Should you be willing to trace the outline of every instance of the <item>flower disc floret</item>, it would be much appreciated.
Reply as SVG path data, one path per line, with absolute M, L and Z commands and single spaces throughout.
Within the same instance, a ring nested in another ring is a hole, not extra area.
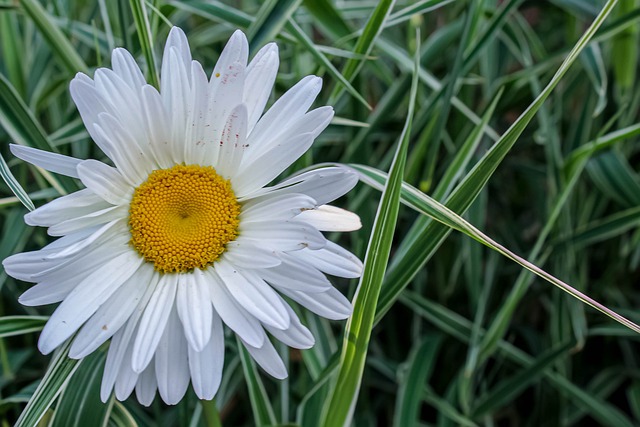
M 213 167 L 194 165 L 176 165 L 168 169 L 155 170 L 148 177 L 134 192 L 129 211 L 129 224 L 131 235 L 131 244 L 146 261 L 153 263 L 156 270 L 165 273 L 187 272 L 197 268 L 204 269 L 212 264 L 225 250 L 225 245 L 236 238 L 239 221 L 240 205 L 237 201 L 229 181 L 222 178 Z

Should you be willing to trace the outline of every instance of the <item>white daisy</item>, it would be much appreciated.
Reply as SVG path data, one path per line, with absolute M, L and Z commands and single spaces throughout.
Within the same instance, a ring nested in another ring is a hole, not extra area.
M 264 46 L 247 66 L 248 46 L 244 33 L 236 31 L 221 54 L 209 80 L 199 62 L 192 61 L 186 36 L 179 28 L 172 28 L 163 53 L 160 93 L 147 83 L 131 55 L 124 49 L 113 50 L 112 69 L 96 69 L 94 79 L 78 73 L 69 88 L 90 136 L 116 167 L 94 160 L 82 160 L 15 145 L 10 148 L 17 157 L 50 171 L 79 179 L 86 188 L 57 199 L 25 215 L 28 225 L 48 227 L 48 234 L 61 237 L 41 250 L 14 255 L 2 262 L 8 275 L 35 284 L 20 297 L 20 303 L 31 306 L 61 302 L 41 333 L 38 348 L 46 355 L 72 337 L 70 358 L 84 358 L 111 338 L 100 395 L 106 401 L 114 389 L 117 399 L 124 400 L 135 390 L 139 402 L 149 406 L 157 390 L 167 404 L 179 403 L 191 382 L 198 397 L 211 400 L 221 382 L 224 353 L 223 322 L 234 331 L 259 365 L 275 378 L 285 378 L 286 370 L 267 333 L 293 348 L 310 348 L 315 340 L 285 300 L 284 296 L 328 319 L 344 319 L 351 314 L 351 303 L 333 287 L 324 273 L 352 279 L 361 275 L 362 264 L 354 255 L 326 239 L 320 231 L 350 231 L 361 227 L 357 215 L 326 204 L 348 192 L 358 180 L 354 173 L 334 167 L 306 172 L 270 187 L 265 187 L 311 147 L 313 140 L 330 122 L 334 111 L 328 106 L 308 111 L 321 88 L 321 78 L 306 76 L 263 113 L 277 73 L 279 53 L 275 44 Z

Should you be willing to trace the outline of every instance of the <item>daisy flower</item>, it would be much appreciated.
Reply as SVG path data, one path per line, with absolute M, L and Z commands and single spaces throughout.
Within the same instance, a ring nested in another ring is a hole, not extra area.
M 333 108 L 326 106 L 308 111 L 321 88 L 321 78 L 307 75 L 264 112 L 278 70 L 278 46 L 269 43 L 248 63 L 248 43 L 242 31 L 234 32 L 208 79 L 200 63 L 192 60 L 186 36 L 179 28 L 172 28 L 163 53 L 160 92 L 146 82 L 131 54 L 122 48 L 112 51 L 112 69 L 99 68 L 92 79 L 80 73 L 70 83 L 70 92 L 91 137 L 114 165 L 94 160 L 83 160 L 16 145 L 10 148 L 17 157 L 55 173 L 79 179 L 86 188 L 57 199 L 25 215 L 28 225 L 48 227 L 48 235 L 60 237 L 40 250 L 13 255 L 3 261 L 6 272 L 14 278 L 36 284 L 20 296 L 20 303 L 31 306 L 60 303 L 43 329 L 37 347 L 46 355 L 71 338 L 70 358 L 84 358 L 110 339 L 100 396 L 105 402 L 114 390 L 119 401 L 125 399 L 135 390 L 139 402 L 149 406 L 158 390 L 163 401 L 172 405 L 182 400 L 190 381 L 198 397 L 211 400 L 220 385 L 224 356 L 224 323 L 235 333 L 259 366 L 276 378 L 287 377 L 286 369 L 271 341 L 270 336 L 294 348 L 310 348 L 315 340 L 283 296 L 328 319 L 343 319 L 351 315 L 351 303 L 331 285 L 325 274 L 348 278 L 360 277 L 363 265 L 354 255 L 323 237 L 322 231 L 348 231 L 360 228 L 359 218 L 352 213 L 326 204 L 348 192 L 357 182 L 356 174 L 340 168 L 326 168 L 299 174 L 272 186 L 266 186 L 309 149 L 314 140 L 333 118 Z

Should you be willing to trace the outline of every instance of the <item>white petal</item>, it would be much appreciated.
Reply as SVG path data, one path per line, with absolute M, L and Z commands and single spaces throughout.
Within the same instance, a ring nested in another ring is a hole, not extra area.
M 325 106 L 313 110 L 296 118 L 281 129 L 273 130 L 275 132 L 260 135 L 253 133 L 247 140 L 247 154 L 240 171 L 251 170 L 252 165 L 256 164 L 268 153 L 275 150 L 279 151 L 283 150 L 290 151 L 293 146 L 289 141 L 302 134 L 309 134 L 313 140 L 328 126 L 334 114 L 333 108 L 329 106 Z M 297 159 L 292 157 L 291 163 Z
M 39 340 L 38 347 L 43 354 L 48 354 L 73 334 L 98 308 L 106 300 L 134 273 L 143 261 L 137 254 L 131 252 L 120 255 L 106 263 L 83 280 L 69 295 L 56 310 L 45 326 Z
M 94 193 L 110 204 L 117 205 L 128 203 L 133 189 L 122 176 L 118 170 L 96 160 L 85 160 L 78 165 L 78 174 L 84 185 Z
M 352 311 L 352 304 L 341 293 L 334 288 L 332 288 L 325 292 L 308 294 L 307 293 L 280 288 L 281 292 L 313 312 L 323 317 L 333 320 L 341 320 L 350 316 Z
M 78 73 L 74 79 L 70 82 L 70 93 L 76 105 L 87 130 L 94 141 L 106 155 L 113 159 L 111 146 L 102 144 L 103 140 L 98 134 L 95 128 L 99 114 L 104 113 L 113 113 L 113 108 L 101 95 L 95 87 L 92 80 L 82 73 Z
M 64 235 L 78 231 L 85 228 L 101 225 L 109 222 L 118 220 L 126 217 L 128 212 L 128 206 L 124 205 L 119 206 L 114 206 L 61 222 L 52 226 L 48 230 L 48 234 L 52 236 L 57 236 Z
M 358 215 L 349 211 L 333 206 L 327 205 L 323 205 L 314 210 L 308 210 L 301 213 L 296 219 L 301 220 L 310 224 L 321 231 L 352 231 L 360 229 L 362 225 Z
M 191 105 L 189 106 L 186 130 L 186 135 L 183 142 L 185 163 L 190 164 L 203 164 L 203 155 L 205 151 L 207 128 L 209 124 L 206 120 L 208 112 L 208 79 L 200 63 L 196 61 L 192 61 L 191 66 L 191 78 L 192 84 L 190 98 Z
M 133 348 L 132 363 L 132 369 L 136 372 L 142 372 L 150 362 L 156 350 L 166 326 L 173 306 L 176 293 L 177 283 L 177 279 L 176 275 L 163 275 L 158 284 L 146 307 L 141 319 Z
M 80 160 L 69 156 L 53 153 L 38 149 L 14 144 L 10 144 L 10 150 L 15 156 L 36 166 L 43 168 L 52 172 L 75 178 L 79 178 L 75 167 L 82 161 Z
M 188 110 L 192 107 L 190 81 L 190 62 L 184 64 L 180 57 L 180 53 L 174 48 L 169 51 L 169 68 L 171 77 L 168 85 L 170 89 L 167 93 L 161 92 L 165 107 L 170 114 L 172 147 L 172 158 L 174 163 L 181 163 L 185 161 L 184 154 L 184 143 L 186 136 L 187 119 L 189 114 Z M 168 80 L 164 78 L 163 83 Z
M 267 194 L 257 198 L 250 199 L 243 203 L 240 219 L 243 223 L 256 221 L 273 220 L 290 220 L 304 211 L 317 208 L 315 200 L 308 196 L 301 194 L 279 194 L 273 195 Z
M 245 104 L 240 104 L 230 112 L 220 138 L 220 146 L 218 162 L 215 168 L 218 173 L 224 178 L 228 179 L 236 175 L 239 166 L 242 160 L 245 149 L 245 141 L 247 130 L 247 112 Z
M 281 300 L 271 287 L 266 284 L 261 278 L 251 271 L 246 271 L 240 272 L 232 265 L 225 260 L 221 259 L 216 262 L 215 267 L 216 272 L 224 283 L 229 292 L 241 306 L 263 323 L 282 329 L 286 329 L 289 325 L 290 320 L 287 312 Z
M 112 66 L 115 73 L 133 89 L 137 90 L 141 87 L 146 84 L 146 82 L 140 69 L 135 60 L 128 51 L 122 48 L 115 48 L 112 53 Z
M 140 375 L 132 370 L 130 363 L 121 363 L 118 370 L 117 377 L 115 381 L 115 394 L 117 399 L 121 401 L 126 400 L 131 395 Z M 124 350 L 124 355 L 123 359 L 126 361 L 130 360 L 132 355 L 133 349 L 131 341 L 129 341 Z
M 329 241 L 323 249 L 317 250 L 304 249 L 299 251 L 291 252 L 290 255 L 303 261 L 313 266 L 324 273 L 339 277 L 352 278 L 359 278 L 362 274 L 363 264 L 357 257 L 333 242 Z
M 301 349 L 306 349 L 310 348 L 314 345 L 315 340 L 309 329 L 302 324 L 292 308 L 286 305 L 287 310 L 291 319 L 291 325 L 285 330 L 281 330 L 268 326 L 264 326 L 273 336 L 290 347 Z
M 156 162 L 160 168 L 168 168 L 173 165 L 172 150 L 171 133 L 169 116 L 164 106 L 161 96 L 155 88 L 149 85 L 145 85 L 142 89 L 142 108 L 144 115 L 144 123 L 149 140 L 147 142 L 149 146 L 148 150 L 152 153 Z
M 322 234 L 315 228 L 307 224 L 294 220 L 289 221 L 266 221 L 260 222 L 240 223 L 239 231 L 245 238 L 254 240 L 263 241 L 268 245 L 280 250 L 285 251 L 297 250 L 308 247 L 314 249 L 318 249 L 325 246 L 326 240 Z
M 259 140 L 266 135 L 271 135 L 275 136 L 281 133 L 285 129 L 295 120 L 304 115 L 310 107 L 322 88 L 322 81 L 319 77 L 313 76 L 306 76 L 277 100 L 258 122 L 253 129 L 249 141 L 253 145 L 252 149 L 260 146 Z
M 222 327 L 222 323 L 218 315 L 214 312 L 211 328 L 212 332 L 210 340 L 201 352 L 197 352 L 190 346 L 188 350 L 189 365 L 193 387 L 196 394 L 200 399 L 209 400 L 213 398 L 219 387 L 222 377 L 224 357 L 224 332 Z
M 261 346 L 264 339 L 264 334 L 263 329 L 259 321 L 238 304 L 229 292 L 226 286 L 212 268 L 205 271 L 208 277 L 208 281 L 213 304 L 216 311 L 227 326 L 245 341 L 254 346 Z
M 172 27 L 165 45 L 162 61 L 161 76 L 161 91 L 163 98 L 168 95 L 167 99 L 171 98 L 171 81 L 177 77 L 177 76 L 172 75 L 170 53 L 173 51 L 177 60 L 186 68 L 188 67 L 191 61 L 191 54 L 186 35 L 179 27 Z
M 272 187 L 265 188 L 258 191 L 250 196 L 257 197 L 264 194 L 277 195 L 283 194 L 298 193 L 305 194 L 316 200 L 316 203 L 320 205 L 328 203 L 345 194 L 357 184 L 358 180 L 357 174 L 349 169 L 332 167 L 310 171 L 290 178 Z
M 95 130 L 96 138 L 101 141 L 101 145 L 105 147 L 110 152 L 109 156 L 122 175 L 132 186 L 136 187 L 146 179 L 148 175 L 154 168 L 152 157 L 144 151 L 137 141 L 144 141 L 147 137 L 136 137 L 129 131 L 132 129 L 124 127 L 120 121 L 113 116 L 107 113 L 101 113 L 93 126 Z M 143 128 L 145 126 L 141 117 L 137 127 Z
M 224 258 L 234 265 L 244 269 L 256 269 L 269 268 L 279 265 L 281 261 L 275 249 L 270 248 L 261 241 L 246 239 L 240 237 L 226 244 L 226 250 L 224 253 Z
M 310 133 L 295 135 L 297 136 L 282 142 L 282 146 L 273 149 L 249 163 L 243 162 L 239 174 L 231 179 L 235 193 L 240 198 L 249 195 L 267 184 L 279 175 L 309 149 L 313 142 L 314 135 Z M 247 150 L 245 157 L 250 153 Z
M 171 311 L 164 333 L 158 345 L 155 357 L 155 370 L 158 388 L 160 395 L 165 403 L 172 405 L 177 404 L 182 398 L 186 392 L 189 384 L 190 374 L 189 376 L 187 342 L 174 305 Z
M 243 32 L 239 30 L 236 30 L 229 39 L 222 52 L 214 68 L 213 74 L 220 73 L 222 74 L 230 65 L 237 62 L 246 67 L 248 56 L 248 42 Z
M 278 51 L 278 46 L 274 43 L 269 43 L 262 48 L 256 55 L 248 66 L 246 72 L 245 84 L 243 98 L 243 102 L 247 105 L 248 111 L 248 130 L 251 131 L 262 114 L 272 89 L 276 77 L 279 64 Z
M 154 399 L 157 388 L 157 383 L 155 373 L 155 367 L 152 360 L 152 363 L 139 375 L 135 390 L 138 401 L 144 406 L 150 406 Z
M 93 245 L 96 241 L 109 239 L 115 234 L 122 231 L 122 228 L 118 226 L 125 221 L 117 220 L 105 224 L 101 226 L 87 228 L 78 231 L 91 230 L 92 233 L 76 243 L 71 244 L 58 251 L 47 256 L 47 260 L 52 259 L 60 260 L 68 258 L 78 254 L 80 252 L 86 250 Z M 72 233 L 65 236 L 74 235 L 77 233 Z
M 154 292 L 156 287 L 159 282 L 159 275 L 155 273 L 148 290 L 124 326 L 116 332 L 111 341 L 106 361 L 101 390 L 101 400 L 106 403 L 116 382 L 117 377 L 122 365 L 126 365 L 127 369 L 132 371 L 131 364 L 131 360 L 133 352 L 133 339 L 137 333 L 138 327 L 138 323 L 148 303 L 149 299 Z
M 157 277 L 153 283 L 154 271 L 150 265 L 143 264 L 96 312 L 84 325 L 75 337 L 69 352 L 69 357 L 79 359 L 84 357 L 93 352 L 123 326 L 141 302 L 150 298 L 150 291 L 156 287 Z M 149 294 L 144 298 L 145 292 Z
M 196 351 L 202 351 L 209 340 L 211 335 L 211 326 L 213 309 L 209 290 L 209 286 L 201 269 L 195 269 L 193 273 L 179 274 L 176 301 L 177 311 L 184 328 L 184 333 L 190 346 Z
M 264 343 L 261 347 L 254 347 L 243 341 L 243 343 L 254 360 L 270 375 L 278 379 L 283 379 L 288 376 L 285 365 L 269 339 L 265 336 Z
M 333 287 L 328 279 L 322 273 L 312 266 L 298 260 L 290 254 L 282 253 L 280 256 L 282 260 L 282 264 L 277 267 L 261 270 L 258 273 L 263 279 L 279 289 L 283 288 L 298 291 L 313 293 L 324 292 Z
M 27 224 L 33 226 L 42 226 L 49 227 L 67 220 L 97 212 L 112 206 L 103 200 L 88 189 L 84 189 L 58 198 L 26 214 L 24 218 Z

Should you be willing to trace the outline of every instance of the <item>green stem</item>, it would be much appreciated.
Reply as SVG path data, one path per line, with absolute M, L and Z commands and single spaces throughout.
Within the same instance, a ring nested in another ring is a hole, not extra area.
M 205 421 L 207 427 L 222 427 L 220 418 L 215 399 L 210 400 L 200 400 L 203 410 L 204 417 Z

